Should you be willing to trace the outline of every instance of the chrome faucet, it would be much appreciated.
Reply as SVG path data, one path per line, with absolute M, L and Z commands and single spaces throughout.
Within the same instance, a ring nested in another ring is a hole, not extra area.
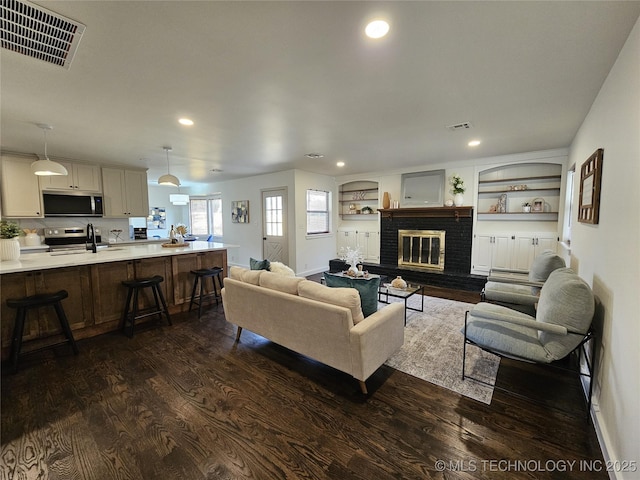
M 87 245 L 87 250 L 91 250 L 93 253 L 97 253 L 97 247 L 95 231 L 93 224 L 89 223 L 87 226 L 87 243 L 91 242 L 91 245 Z

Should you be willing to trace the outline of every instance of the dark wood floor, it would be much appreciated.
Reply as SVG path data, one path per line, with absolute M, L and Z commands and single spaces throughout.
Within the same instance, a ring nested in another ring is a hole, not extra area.
M 496 390 L 491 405 L 480 403 L 383 365 L 367 382 L 371 394 L 363 397 L 354 378 L 287 350 L 245 330 L 240 343 L 234 344 L 235 328 L 224 320 L 222 307 L 214 307 L 198 321 L 195 315 L 175 315 L 173 327 L 158 326 L 137 332 L 133 340 L 116 333 L 78 342 L 82 353 L 76 357 L 63 348 L 23 358 L 19 373 L 2 377 L 0 478 L 85 479 L 321 479 L 497 479 L 609 478 L 605 472 L 585 472 L 584 463 L 603 460 L 576 381 L 556 373 L 503 360 L 498 375 L 499 384 L 515 393 Z

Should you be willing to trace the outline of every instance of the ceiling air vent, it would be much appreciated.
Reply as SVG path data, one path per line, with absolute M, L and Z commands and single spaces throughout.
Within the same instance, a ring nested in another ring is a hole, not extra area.
M 0 4 L 1 14 L 1 34 L 0 41 L 3 48 L 69 69 L 70 66 L 86 26 L 41 7 L 23 0 L 1 0 Z
M 472 123 L 470 122 L 462 122 L 464 123 L 453 124 L 455 125 L 450 125 L 445 128 L 447 128 L 452 131 L 463 130 L 472 128 Z

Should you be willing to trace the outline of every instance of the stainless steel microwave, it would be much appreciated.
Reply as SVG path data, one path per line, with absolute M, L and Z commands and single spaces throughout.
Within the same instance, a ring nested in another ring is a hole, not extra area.
M 44 217 L 103 217 L 103 197 L 92 193 L 74 192 L 50 192 L 44 191 L 43 196 Z

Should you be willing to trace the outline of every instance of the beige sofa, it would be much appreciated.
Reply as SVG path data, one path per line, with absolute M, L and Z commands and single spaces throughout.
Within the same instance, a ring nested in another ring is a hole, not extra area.
M 226 319 L 238 327 L 236 342 L 240 339 L 241 331 L 245 328 L 283 346 L 351 375 L 359 381 L 362 392 L 367 393 L 365 380 L 377 370 L 404 343 L 404 319 L 403 304 L 397 303 L 388 305 L 366 318 L 362 316 L 359 293 L 354 288 L 332 288 L 298 277 L 289 277 L 262 270 L 249 270 L 234 266 L 225 280 L 222 295 Z

